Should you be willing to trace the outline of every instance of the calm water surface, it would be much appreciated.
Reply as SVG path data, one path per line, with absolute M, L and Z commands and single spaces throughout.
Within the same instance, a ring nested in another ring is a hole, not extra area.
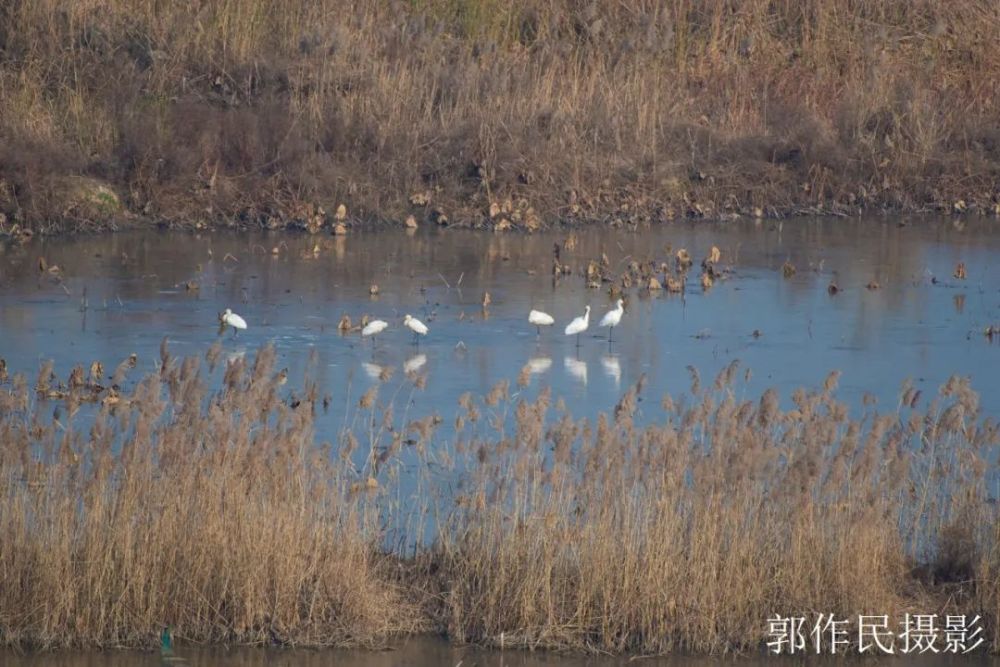
M 611 346 L 596 322 L 613 304 L 605 289 L 588 289 L 581 275 L 566 276 L 555 284 L 551 276 L 552 246 L 567 234 L 503 235 L 444 230 L 356 233 L 345 237 L 231 234 L 137 233 L 40 241 L 0 253 L 0 353 L 10 369 L 34 375 L 43 360 L 54 359 L 58 376 L 65 378 L 74 364 L 101 360 L 109 372 L 132 351 L 139 355 L 140 371 L 158 366 L 160 340 L 166 335 L 174 355 L 203 354 L 218 336 L 217 313 L 228 306 L 248 320 L 250 329 L 224 341 L 226 356 L 253 354 L 262 344 L 272 341 L 295 386 L 312 352 L 317 355 L 321 383 L 333 401 L 320 426 L 320 437 L 331 438 L 357 399 L 386 367 L 395 372 L 391 386 L 403 384 L 405 369 L 427 376 L 423 390 L 404 389 L 397 396 L 412 397 L 411 416 L 437 411 L 449 421 L 461 393 L 485 394 L 499 380 L 509 380 L 513 391 L 522 368 L 532 369 L 528 397 L 546 385 L 579 417 L 610 409 L 628 386 L 647 375 L 645 419 L 655 419 L 662 393 L 682 393 L 690 387 L 689 365 L 698 369 L 705 384 L 734 359 L 753 373 L 736 391 L 750 399 L 772 386 L 787 397 L 795 387 L 817 387 L 830 370 L 842 370 L 839 395 L 856 406 L 867 391 L 887 410 L 894 409 L 901 383 L 909 377 L 930 396 L 951 373 L 971 376 L 986 414 L 1000 416 L 1000 345 L 983 336 L 985 326 L 1000 323 L 1000 224 L 993 220 L 898 221 L 880 220 L 813 220 L 728 224 L 676 224 L 634 233 L 601 229 L 580 230 L 577 247 L 562 258 L 577 270 L 605 252 L 617 272 L 632 259 L 668 261 L 676 248 L 687 248 L 696 260 L 684 296 L 629 290 L 624 317 Z M 340 336 L 336 325 L 346 313 L 356 322 L 364 313 L 391 322 L 375 348 L 357 335 Z M 704 293 L 698 281 L 697 261 L 716 244 L 733 275 Z M 578 350 L 561 329 L 588 304 L 593 307 L 591 327 Z M 406 312 L 425 320 L 431 332 L 416 348 L 401 323 Z M 525 317 L 531 307 L 551 312 L 557 323 L 538 338 Z M 61 268 L 61 281 L 39 271 L 38 257 Z M 780 267 L 789 259 L 799 270 L 790 280 L 782 277 Z M 965 281 L 951 277 L 957 261 L 967 264 Z M 486 290 L 493 300 L 486 314 L 479 305 Z M 835 277 L 841 292 L 831 297 L 826 287 Z M 875 279 L 882 288 L 865 289 Z

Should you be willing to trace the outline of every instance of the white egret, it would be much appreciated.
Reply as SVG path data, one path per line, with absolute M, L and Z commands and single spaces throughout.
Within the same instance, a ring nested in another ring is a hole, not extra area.
M 532 309 L 529 313 L 528 320 L 530 324 L 535 325 L 539 336 L 540 336 L 540 331 L 542 326 L 550 326 L 554 324 L 554 318 L 550 315 L 544 312 Z
M 373 336 L 373 342 L 375 336 L 385 330 L 388 325 L 388 323 L 382 320 L 377 319 L 370 322 L 364 327 L 362 328 L 361 333 L 362 337 Z
M 428 328 L 424 323 L 408 314 L 406 314 L 404 318 L 404 325 L 414 332 L 414 343 L 418 342 L 418 336 L 426 336 L 428 332 Z
M 586 362 L 581 360 L 570 357 L 564 357 L 564 365 L 567 371 L 585 386 L 587 385 L 587 374 L 588 368 Z
M 220 329 L 224 332 L 225 326 L 233 326 L 234 336 L 235 337 L 238 331 L 247 329 L 247 323 L 242 317 L 232 312 L 228 307 L 224 312 L 219 315 L 220 323 Z
M 618 299 L 617 302 L 616 308 L 606 313 L 600 322 L 600 327 L 609 327 L 609 343 L 611 340 L 613 328 L 620 323 L 624 311 L 623 306 L 623 299 Z
M 577 348 L 580 344 L 580 334 L 588 329 L 589 323 L 590 305 L 586 306 L 584 315 L 575 318 L 565 327 L 565 335 L 569 336 L 573 335 L 577 335 Z

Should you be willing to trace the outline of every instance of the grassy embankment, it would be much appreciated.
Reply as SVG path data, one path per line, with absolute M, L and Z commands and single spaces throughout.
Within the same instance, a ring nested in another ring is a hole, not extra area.
M 0 231 L 119 228 L 143 220 L 187 224 L 330 228 L 339 203 L 347 205 L 347 222 L 403 219 L 530 229 L 562 218 L 627 223 L 683 217 L 932 209 L 993 211 L 1000 202 L 1000 4 L 987 0 L 948 2 L 880 0 L 593 2 L 415 0 L 411 2 L 307 0 L 238 0 L 167 3 L 150 0 L 11 0 L 0 10 Z
M 169 623 L 183 640 L 373 646 L 401 633 L 440 632 L 459 642 L 641 653 L 757 650 L 765 638 L 767 617 L 774 614 L 980 613 L 990 644 L 997 647 L 1000 612 L 1000 536 L 996 505 L 986 502 L 987 463 L 997 444 L 997 427 L 980 416 L 977 395 L 961 380 L 952 380 L 933 397 L 905 387 L 897 405 L 852 416 L 835 398 L 836 374 L 819 391 L 795 391 L 792 409 L 782 410 L 775 392 L 741 401 L 741 374 L 733 365 L 706 387 L 693 375 L 691 392 L 679 400 L 664 398 L 655 425 L 639 428 L 632 421 L 643 387 L 631 387 L 611 413 L 590 424 L 563 412 L 544 389 L 533 401 L 512 398 L 505 382 L 481 399 L 463 396 L 454 412 L 413 419 L 393 414 L 386 396 L 420 390 L 421 377 L 387 378 L 360 397 L 349 426 L 330 447 L 315 443 L 313 413 L 323 409 L 322 391 L 310 378 L 284 386 L 266 347 L 254 360 L 228 362 L 219 392 L 206 390 L 204 361 L 175 359 L 164 349 L 160 370 L 140 380 L 128 359 L 113 373 L 118 391 L 94 386 L 81 366 L 61 389 L 44 366 L 34 387 L 22 376 L 0 389 L 0 642 L 23 647 L 149 645 Z M 385 543 L 406 545 L 426 524 L 434 516 L 438 538 L 419 549 L 386 550 Z M 401 461 L 419 459 L 418 493 L 410 499 L 401 484 Z M 92 398 L 99 401 L 95 424 L 74 413 Z M 446 443 L 436 434 L 445 419 L 459 435 Z M 219 362 L 218 345 L 205 355 L 209 366 Z M 403 525 L 407 535 L 385 532 Z

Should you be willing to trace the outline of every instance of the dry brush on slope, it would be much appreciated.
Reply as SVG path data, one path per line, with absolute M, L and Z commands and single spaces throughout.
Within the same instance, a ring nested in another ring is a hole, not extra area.
M 0 7 L 0 206 L 4 231 L 106 228 L 151 221 L 319 229 L 332 225 L 340 202 L 346 204 L 350 221 L 420 219 L 444 223 L 532 229 L 556 220 L 598 220 L 621 224 L 668 219 L 891 209 L 993 210 L 1000 200 L 1000 43 L 994 38 L 1000 7 L 989 1 L 831 0 L 776 2 L 757 0 L 578 2 L 424 0 L 343 2 L 325 0 L 193 2 L 12 0 Z

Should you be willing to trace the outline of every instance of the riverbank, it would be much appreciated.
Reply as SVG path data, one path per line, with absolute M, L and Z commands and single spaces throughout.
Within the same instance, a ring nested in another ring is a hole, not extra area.
M 461 396 L 455 406 L 419 418 L 395 413 L 389 396 L 419 392 L 426 381 L 419 368 L 394 381 L 391 372 L 354 400 L 351 415 L 334 443 L 316 443 L 313 422 L 327 403 L 315 367 L 299 383 L 276 369 L 274 349 L 226 358 L 218 342 L 200 357 L 175 358 L 165 342 L 154 373 L 138 375 L 138 359 L 127 357 L 115 369 L 81 365 L 64 377 L 46 363 L 34 380 L 13 374 L 0 392 L 0 643 L 20 648 L 151 646 L 164 625 L 196 643 L 378 647 L 393 637 L 432 632 L 460 643 L 632 654 L 760 652 L 769 638 L 767 619 L 817 613 L 853 620 L 860 614 L 888 614 L 894 626 L 906 613 L 977 616 L 988 646 L 997 648 L 1000 557 L 996 504 L 988 499 L 988 463 L 997 445 L 997 425 L 979 413 L 979 399 L 965 380 L 954 377 L 933 398 L 905 385 L 893 410 L 854 415 L 835 397 L 838 373 L 815 390 L 796 390 L 789 408 L 775 391 L 740 399 L 743 372 L 734 362 L 709 383 L 692 370 L 690 392 L 649 407 L 642 379 L 594 423 L 565 412 L 547 388 L 532 399 L 520 398 L 506 380 L 484 397 Z M 648 427 L 634 423 L 641 402 L 662 416 Z M 409 491 L 399 483 L 405 468 L 418 471 L 417 487 Z M 222 374 L 217 393 L 205 379 L 218 366 Z M 436 434 L 447 419 L 455 436 L 443 442 Z
M 326 233 L 372 224 L 451 225 L 531 231 L 563 220 L 625 226 L 681 218 L 773 217 L 799 213 L 856 214 L 875 211 L 995 212 L 1000 204 L 1000 48 L 992 33 L 1000 8 L 984 1 L 918 5 L 902 0 L 829 0 L 779 7 L 767 2 L 693 4 L 677 0 L 652 9 L 641 3 L 447 1 L 334 3 L 323 0 L 249 0 L 188 6 L 105 0 L 63 6 L 23 1 L 5 3 L 0 18 L 0 233 L 106 230 L 148 225 L 191 227 L 293 228 Z

